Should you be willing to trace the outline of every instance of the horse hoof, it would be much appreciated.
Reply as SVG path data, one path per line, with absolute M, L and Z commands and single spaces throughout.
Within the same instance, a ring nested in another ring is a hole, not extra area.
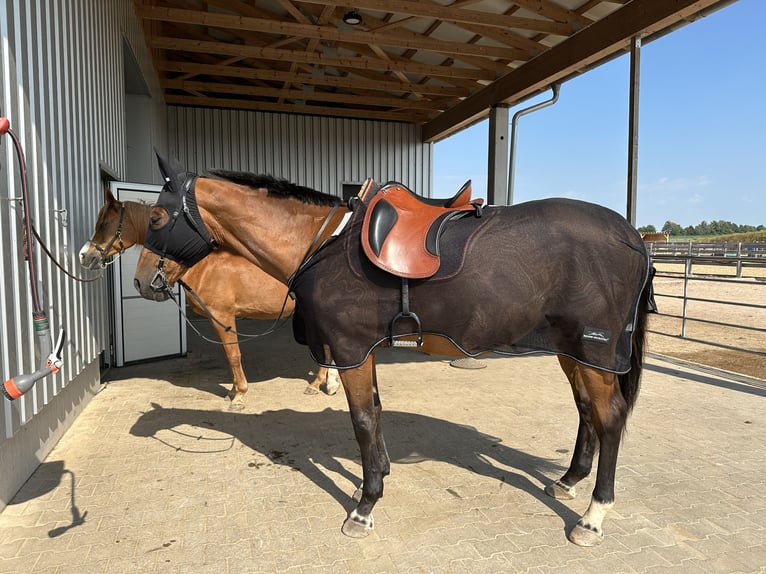
M 330 388 L 328 387 L 326 390 L 326 394 L 329 396 L 334 396 L 337 392 L 339 388 L 339 386 L 337 386 Z
M 229 412 L 239 412 L 244 410 L 245 406 L 244 402 L 241 401 L 237 402 L 232 401 L 228 408 Z
M 306 395 L 317 395 L 319 391 L 315 388 L 309 385 L 309 387 L 308 385 L 304 391 L 305 396 Z
M 343 534 L 352 538 L 364 538 L 368 536 L 374 527 L 372 515 L 366 518 L 359 516 L 354 509 L 344 522 L 342 528 L 342 532 Z
M 569 541 L 579 546 L 588 547 L 596 546 L 602 543 L 604 538 L 603 532 L 598 532 L 582 525 L 578 522 L 568 535 Z
M 558 500 L 573 500 L 576 494 L 574 486 L 567 488 L 560 481 L 556 481 L 544 488 L 545 493 Z

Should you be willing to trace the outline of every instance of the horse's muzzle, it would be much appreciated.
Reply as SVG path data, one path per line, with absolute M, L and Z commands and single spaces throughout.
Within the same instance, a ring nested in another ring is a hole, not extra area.
M 166 289 L 154 289 L 151 284 L 143 284 L 137 277 L 134 281 L 134 287 L 143 298 L 154 301 L 160 302 L 165 301 L 170 298 L 170 295 Z
M 101 258 L 96 254 L 89 253 L 82 256 L 80 262 L 82 267 L 86 269 L 92 270 L 96 270 L 102 267 Z
M 86 269 L 95 270 L 104 266 L 100 255 L 92 246 L 88 241 L 79 252 L 80 265 Z

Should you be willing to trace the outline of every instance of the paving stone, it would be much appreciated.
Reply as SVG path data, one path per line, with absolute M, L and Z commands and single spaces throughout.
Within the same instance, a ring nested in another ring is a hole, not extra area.
M 353 504 L 350 497 L 361 480 L 359 455 L 343 394 L 309 396 L 302 394 L 314 366 L 285 330 L 245 352 L 245 368 L 252 378 L 245 410 L 231 413 L 224 399 L 228 370 L 220 350 L 190 340 L 190 357 L 111 370 L 109 380 L 0 517 L 0 574 L 121 574 L 385 573 L 633 573 L 763 572 L 766 567 L 766 461 L 761 453 L 766 440 L 766 425 L 758 424 L 766 402 L 763 396 L 708 384 L 674 364 L 672 376 L 646 368 L 643 389 L 619 455 L 615 509 L 605 518 L 605 542 L 595 548 L 578 548 L 565 537 L 587 506 L 596 471 L 578 486 L 578 499 L 560 502 L 545 495 L 542 488 L 566 471 L 573 446 L 578 414 L 555 358 L 488 359 L 482 371 L 454 370 L 447 361 L 387 350 L 380 353 L 378 378 L 384 407 L 383 424 L 392 465 L 384 496 L 375 508 L 376 529 L 365 539 L 353 541 L 339 531 Z

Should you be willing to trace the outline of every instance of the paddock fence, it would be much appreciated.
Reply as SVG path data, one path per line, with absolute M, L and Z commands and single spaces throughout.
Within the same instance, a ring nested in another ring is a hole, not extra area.
M 647 242 L 651 261 L 657 270 L 654 282 L 659 321 L 655 321 L 649 332 L 675 337 L 720 348 L 744 352 L 766 357 L 766 336 L 766 243 Z

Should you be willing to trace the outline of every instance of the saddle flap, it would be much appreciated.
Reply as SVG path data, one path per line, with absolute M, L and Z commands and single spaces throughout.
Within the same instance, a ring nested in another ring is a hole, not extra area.
M 437 203 L 418 196 L 401 184 L 391 183 L 381 188 L 370 200 L 364 218 L 361 237 L 363 250 L 370 261 L 382 269 L 397 276 L 414 279 L 432 277 L 440 267 L 439 238 L 446 222 L 467 212 L 475 212 L 477 207 L 468 201 L 470 197 L 470 181 L 449 202 L 452 207 L 445 207 L 444 202 Z

